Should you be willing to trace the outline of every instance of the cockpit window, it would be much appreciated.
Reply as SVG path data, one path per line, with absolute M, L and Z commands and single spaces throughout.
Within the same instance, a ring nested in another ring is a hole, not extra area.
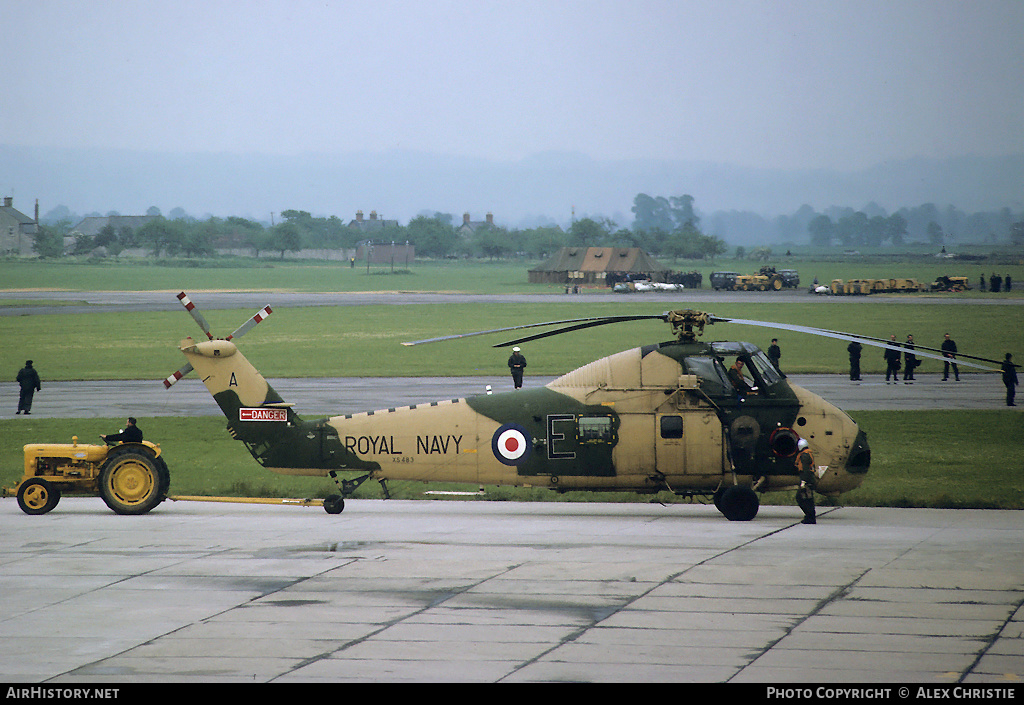
M 700 388 L 710 396 L 722 396 L 734 393 L 732 386 L 721 363 L 715 357 L 690 355 L 684 359 L 686 373 L 697 375 L 701 380 Z
M 757 350 L 756 354 L 750 355 L 750 362 L 759 374 L 763 381 L 764 386 L 768 387 L 780 381 L 781 377 L 774 366 L 763 351 Z
M 782 380 L 782 376 L 770 361 L 765 353 L 756 346 L 749 343 L 733 342 L 716 342 L 711 345 L 715 353 L 721 357 L 726 367 L 733 365 L 737 357 L 744 361 L 745 370 L 748 374 L 752 373 L 757 386 L 762 389 L 770 387 Z

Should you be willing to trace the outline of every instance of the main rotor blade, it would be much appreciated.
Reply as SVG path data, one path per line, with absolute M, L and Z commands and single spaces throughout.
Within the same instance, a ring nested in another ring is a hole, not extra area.
M 239 338 L 268 317 L 272 312 L 271 306 L 265 306 L 247 321 L 226 338 L 226 340 L 231 340 L 235 338 Z
M 213 340 L 213 336 L 210 331 L 210 326 L 200 312 L 196 309 L 194 304 L 189 298 L 185 292 L 181 292 L 176 296 L 210 340 Z
M 409 346 L 488 334 L 516 330 L 520 330 L 537 327 L 592 321 L 616 322 L 615 319 L 628 320 L 634 320 L 640 318 L 660 318 L 664 319 L 664 315 L 648 315 L 646 316 L 609 316 L 569 319 L 507 327 L 496 329 L 451 335 L 415 341 L 403 342 L 402 345 Z M 493 347 L 500 347 L 499 344 Z M 548 333 L 551 335 L 556 333 Z
M 574 325 L 540 333 L 493 345 L 492 347 L 497 348 L 505 347 L 578 330 L 620 322 L 636 320 L 647 320 L 656 319 L 664 321 L 665 315 L 652 315 L 618 316 L 611 316 L 592 320 Z
M 806 326 L 743 319 L 727 318 L 716 318 L 714 322 L 725 322 L 799 332 L 854 342 L 859 342 L 876 347 L 906 352 L 908 349 L 899 344 L 891 344 L 891 341 L 880 341 L 876 339 Z M 921 352 L 915 347 L 913 354 L 922 357 L 948 362 L 949 358 L 925 352 Z M 958 360 L 956 364 L 991 371 L 999 371 L 994 368 Z
M 998 365 L 1002 364 L 1002 361 L 971 355 L 957 351 L 953 354 L 954 358 L 943 358 L 945 359 L 958 360 L 962 358 L 972 359 L 992 363 Z M 893 342 L 885 339 L 850 333 L 848 334 L 865 341 L 872 340 L 888 344 Z M 915 343 L 915 350 L 924 350 L 936 352 L 941 354 L 945 352 L 940 348 L 925 346 Z M 827 331 L 831 333 L 842 333 L 839 331 Z

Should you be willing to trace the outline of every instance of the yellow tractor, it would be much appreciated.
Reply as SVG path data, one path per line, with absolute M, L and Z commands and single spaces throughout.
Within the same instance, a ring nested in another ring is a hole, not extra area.
M 762 275 L 736 275 L 734 290 L 753 291 L 766 291 L 769 287 L 769 277 Z
M 100 495 L 111 510 L 119 514 L 145 514 L 166 498 L 170 482 L 169 472 L 158 445 L 146 441 L 113 445 L 80 445 L 76 435 L 70 444 L 28 444 L 24 446 L 24 476 L 16 487 L 5 490 L 6 494 L 16 495 L 19 506 L 26 514 L 43 515 L 55 507 L 63 494 Z

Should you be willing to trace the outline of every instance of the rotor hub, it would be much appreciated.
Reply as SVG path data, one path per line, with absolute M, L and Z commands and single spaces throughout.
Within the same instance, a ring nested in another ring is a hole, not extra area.
M 705 312 L 688 309 L 666 312 L 665 320 L 671 324 L 673 333 L 681 342 L 695 342 L 696 337 L 703 334 L 704 326 L 713 323 L 712 316 Z

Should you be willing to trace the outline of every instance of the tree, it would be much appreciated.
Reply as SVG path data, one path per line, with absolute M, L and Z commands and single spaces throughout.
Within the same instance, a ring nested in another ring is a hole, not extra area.
M 1024 221 L 1019 221 L 1011 224 L 1010 235 L 1010 239 L 1013 244 L 1019 246 L 1024 246 Z
M 895 213 L 886 219 L 886 239 L 890 240 L 893 245 L 902 245 L 907 234 L 908 225 L 906 220 L 900 213 Z
M 302 237 L 298 225 L 294 222 L 287 220 L 270 228 L 271 235 L 270 248 L 280 252 L 280 258 L 284 260 L 284 255 L 286 251 L 298 251 L 302 249 Z
M 607 227 L 607 222 L 602 224 L 590 218 L 583 218 L 572 223 L 569 231 L 568 244 L 578 246 L 603 246 L 609 234 Z
M 40 224 L 33 239 L 33 250 L 42 258 L 60 257 L 63 253 L 63 235 L 61 234 L 59 226 L 49 226 Z
M 633 205 L 631 209 L 634 215 L 633 230 L 645 232 L 659 229 L 669 233 L 674 229 L 676 224 L 672 216 L 669 201 L 663 197 L 653 197 L 640 193 L 635 196 Z
M 193 257 L 214 254 L 213 244 L 220 230 L 220 220 L 212 217 L 206 221 L 183 228 L 181 243 L 181 248 L 186 257 Z
M 807 227 L 809 233 L 811 237 L 812 244 L 820 246 L 829 246 L 835 234 L 835 227 L 831 219 L 826 215 L 822 214 L 817 216 L 811 220 Z
M 526 231 L 526 238 L 525 247 L 527 252 L 533 256 L 544 257 L 552 254 L 561 248 L 567 245 L 568 240 L 565 232 L 556 226 L 545 226 Z
M 168 220 L 162 217 L 157 217 L 139 228 L 136 234 L 138 241 L 151 249 L 153 256 L 159 257 L 162 251 L 172 256 L 178 254 L 181 249 L 183 233 L 183 220 Z
M 694 198 L 688 194 L 682 196 L 669 198 L 670 212 L 677 227 L 682 227 L 689 223 L 696 227 L 699 225 L 700 218 L 695 213 L 693 208 Z
M 445 257 L 455 253 L 459 243 L 459 238 L 451 224 L 450 215 L 446 223 L 441 213 L 430 217 L 420 215 L 410 221 L 406 228 L 407 239 L 416 246 L 418 255 L 434 257 Z
M 476 234 L 476 245 L 480 252 L 491 259 L 503 257 L 513 251 L 505 230 L 497 228 L 484 228 Z

